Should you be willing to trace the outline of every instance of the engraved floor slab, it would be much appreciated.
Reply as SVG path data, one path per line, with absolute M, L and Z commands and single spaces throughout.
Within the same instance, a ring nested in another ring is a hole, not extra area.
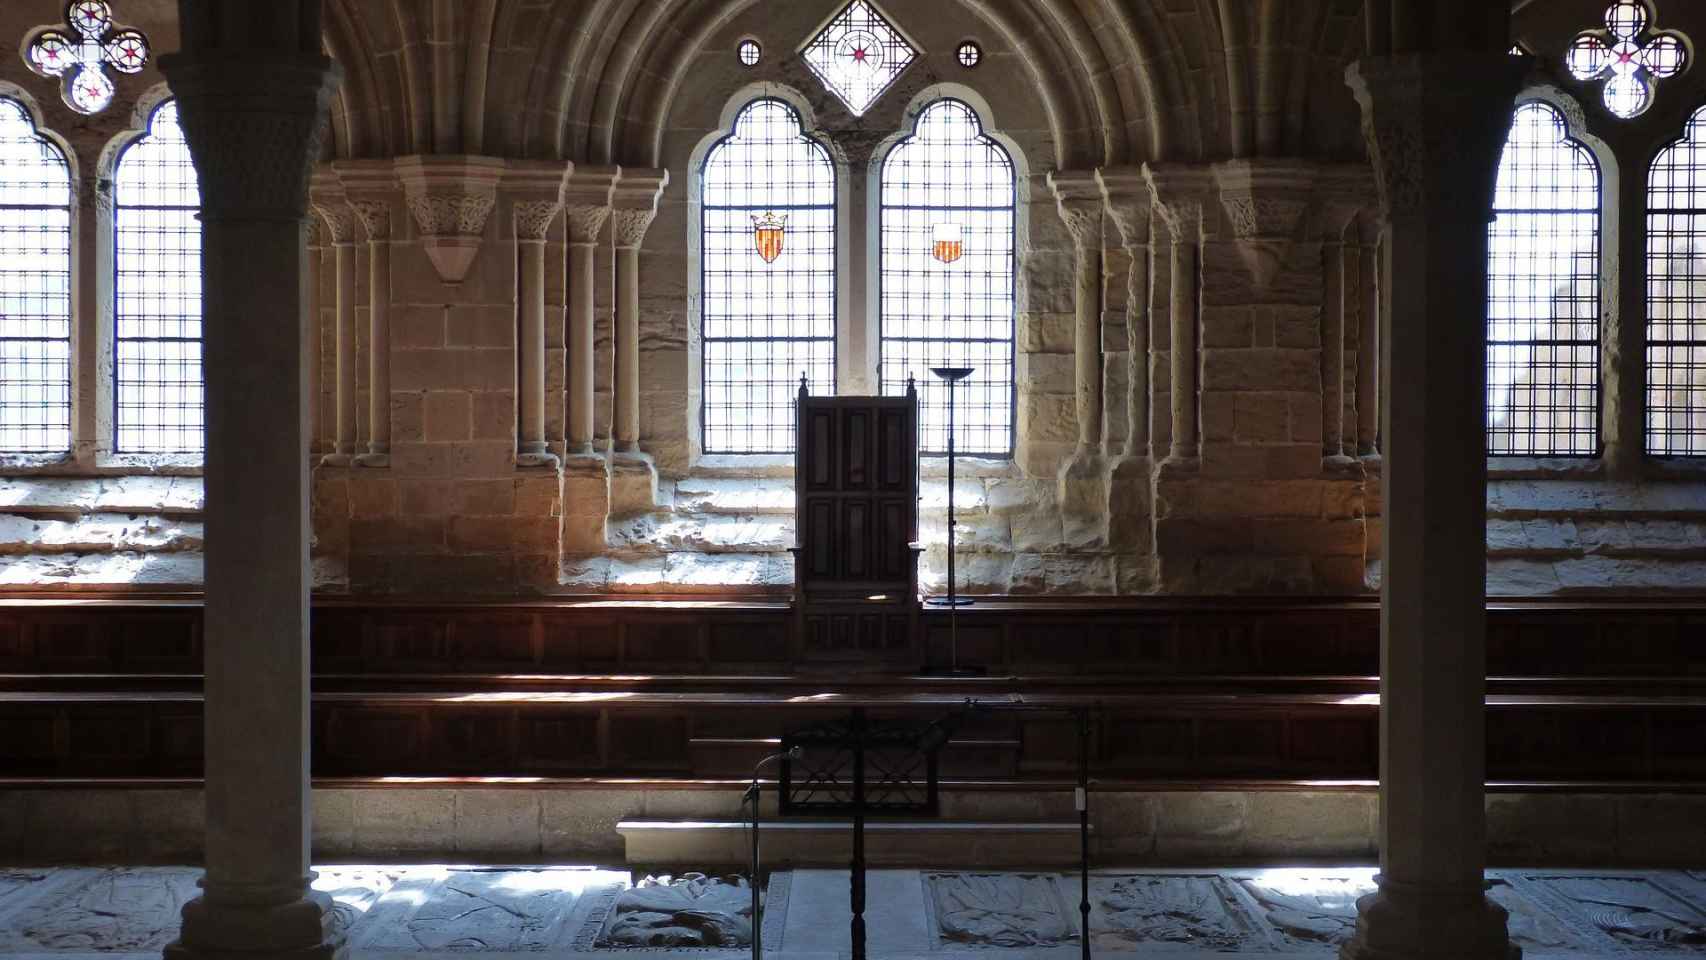
M 1092 946 L 1098 951 L 1155 951 L 1166 948 L 1225 951 L 1273 949 L 1273 938 L 1242 901 L 1227 878 L 1209 874 L 1150 874 L 1092 877 L 1090 889 Z
M 931 873 L 925 875 L 928 904 L 939 944 L 978 947 L 1051 947 L 1077 941 L 1076 911 L 1068 911 L 1058 888 L 1058 874 L 987 873 Z
M 186 868 L 119 868 L 93 871 L 76 871 L 74 879 L 10 912 L 0 936 L 0 951 L 19 953 L 43 951 L 158 952 L 177 935 L 182 905 L 196 895 L 200 871 Z
M 434 874 L 405 876 L 381 895 L 352 933 L 352 945 L 371 952 L 481 952 L 526 953 L 546 951 L 566 939 L 567 920 L 582 892 L 595 881 L 609 879 L 606 873 L 589 869 L 543 869 L 507 870 L 444 869 Z
M 1287 951 L 1336 949 L 1355 933 L 1357 899 L 1375 890 L 1373 868 L 1338 871 L 1318 871 L 1287 869 L 1272 869 L 1233 873 L 1230 878 L 1234 887 L 1258 918 L 1267 924 L 1273 932 L 1275 948 Z
M 1594 873 L 1535 871 L 1509 874 L 1513 886 L 1592 939 L 1625 951 L 1640 953 L 1674 949 L 1706 952 L 1706 905 L 1689 902 L 1694 891 L 1684 887 L 1681 875 L 1625 873 L 1617 870 Z

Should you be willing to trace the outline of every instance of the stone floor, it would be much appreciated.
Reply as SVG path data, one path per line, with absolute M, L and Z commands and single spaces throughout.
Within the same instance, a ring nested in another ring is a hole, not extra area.
M 750 945 L 750 891 L 740 877 L 653 877 L 591 867 L 367 866 L 322 866 L 315 887 L 329 895 L 354 955 L 591 954 L 604 959 L 637 953 L 739 958 Z M 1220 952 L 1327 957 L 1354 927 L 1354 900 L 1372 887 L 1372 868 L 1099 870 L 1091 878 L 1090 942 L 1097 956 L 1179 956 Z M 868 878 L 869 954 L 874 957 L 955 956 L 980 960 L 1070 960 L 1078 955 L 1078 879 L 1073 873 L 882 870 Z M 1528 870 L 1491 871 L 1489 894 L 1511 912 L 1511 930 L 1527 957 L 1706 956 L 1706 871 Z M 155 956 L 174 938 L 180 908 L 196 891 L 197 870 L 186 868 L 0 869 L 0 954 L 61 959 L 129 954 Z M 770 875 L 762 935 L 772 957 L 831 960 L 849 955 L 846 871 L 787 869 Z

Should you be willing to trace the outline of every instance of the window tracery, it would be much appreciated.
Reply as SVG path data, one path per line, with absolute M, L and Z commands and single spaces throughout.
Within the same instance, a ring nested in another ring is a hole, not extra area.
M 1487 362 L 1487 451 L 1492 454 L 1592 456 L 1599 451 L 1600 170 L 1593 156 L 1583 144 L 1571 138 L 1565 116 L 1552 105 L 1533 101 L 1517 108 L 1499 169 L 1494 202 L 1494 220 L 1489 228 Z
M 59 148 L 39 133 L 28 111 L 16 100 L 0 97 L 0 451 L 11 453 L 61 453 L 71 447 L 70 360 L 70 263 L 71 181 L 69 163 Z
M 818 33 L 803 52 L 804 61 L 825 86 L 836 95 L 854 116 L 861 116 L 915 59 L 917 52 L 893 24 L 865 0 L 853 0 Z
M 1679 37 L 1671 32 L 1649 31 L 1653 14 L 1645 0 L 1615 0 L 1605 11 L 1604 28 L 1582 32 L 1573 42 L 1566 55 L 1566 63 L 1572 75 L 1582 82 L 1605 80 L 1601 97 L 1607 109 L 1618 118 L 1629 119 L 1644 113 L 1652 103 L 1654 92 L 1653 81 L 1674 76 L 1689 67 L 1687 49 Z
M 200 196 L 196 174 L 178 118 L 177 101 L 167 100 L 152 111 L 147 134 L 126 148 L 117 163 L 114 188 L 115 332 L 114 342 L 115 451 L 123 453 L 200 453 L 203 447 L 202 313 Z

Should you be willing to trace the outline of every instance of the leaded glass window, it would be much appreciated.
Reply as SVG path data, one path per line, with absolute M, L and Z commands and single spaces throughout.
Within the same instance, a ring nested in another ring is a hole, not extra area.
M 1013 162 L 1003 147 L 984 133 L 978 115 L 963 101 L 943 98 L 920 112 L 913 132 L 890 150 L 882 166 L 880 217 L 881 290 L 880 373 L 884 393 L 903 393 L 909 378 L 916 380 L 921 402 L 921 447 L 927 454 L 947 451 L 947 391 L 928 370 L 937 366 L 969 366 L 975 370 L 956 390 L 956 450 L 971 455 L 1009 456 L 1013 448 L 1016 188 Z
M 1649 173 L 1647 235 L 1646 450 L 1651 454 L 1669 456 L 1706 456 L 1706 108 L 1701 108 L 1688 121 L 1682 138 L 1657 154 Z
M 780 99 L 762 98 L 741 109 L 730 135 L 713 146 L 704 162 L 701 202 L 702 443 L 705 453 L 787 453 L 794 449 L 794 400 L 803 374 L 816 394 L 835 392 L 836 284 L 836 173 L 827 148 L 805 133 L 797 111 Z
M 1570 137 L 1563 115 L 1547 103 L 1526 103 L 1517 109 L 1500 166 L 1489 237 L 1487 359 L 1487 449 L 1490 454 L 1592 456 L 1599 451 L 1600 324 L 1600 171 L 1587 147 Z
M 71 180 L 67 159 L 58 147 L 38 133 L 28 112 L 19 102 L 0 97 L 0 453 L 58 453 L 70 450 L 70 258 Z
M 916 51 L 893 24 L 865 0 L 854 0 L 824 27 L 803 51 L 803 59 L 824 85 L 839 98 L 854 116 L 862 115 L 916 57 Z
M 115 389 L 115 451 L 127 453 L 201 453 L 203 446 L 202 309 L 200 200 L 196 175 L 178 118 L 177 102 L 168 100 L 153 111 L 147 134 L 127 147 L 118 162 L 114 189 L 116 282 Z

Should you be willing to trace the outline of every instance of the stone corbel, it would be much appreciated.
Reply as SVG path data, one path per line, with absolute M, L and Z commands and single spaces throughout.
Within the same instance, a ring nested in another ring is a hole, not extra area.
M 1298 225 L 1309 207 L 1318 173 L 1317 165 L 1309 161 L 1287 160 L 1262 161 L 1236 160 L 1214 165 L 1213 173 L 1238 251 L 1258 291 L 1266 290 L 1279 272 L 1296 237 Z
M 495 204 L 495 186 L 504 175 L 505 162 L 498 158 L 478 156 L 411 156 L 396 160 L 396 174 L 403 187 L 406 203 L 418 230 L 420 245 L 442 281 L 452 284 L 463 282 L 479 249 L 486 223 Z

